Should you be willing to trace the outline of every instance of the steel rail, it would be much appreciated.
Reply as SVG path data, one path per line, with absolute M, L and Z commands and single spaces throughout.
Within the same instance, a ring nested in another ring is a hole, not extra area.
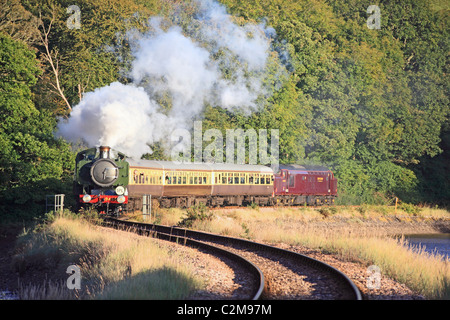
M 218 254 L 226 257 L 242 266 L 254 277 L 257 284 L 250 300 L 259 300 L 264 290 L 265 282 L 263 273 L 255 264 L 241 256 L 227 250 L 206 243 L 201 241 L 190 238 L 177 234 L 166 233 L 165 231 L 157 230 L 156 225 L 152 225 L 109 218 L 105 218 L 104 221 L 107 226 L 111 226 L 117 228 L 124 228 L 142 234 L 155 237 L 156 238 L 173 242 L 196 248 L 200 248 L 206 251 L 218 253 Z
M 362 300 L 362 296 L 360 291 L 351 279 L 350 279 L 341 271 L 321 261 L 296 252 L 244 239 L 219 235 L 201 231 L 196 231 L 183 228 L 141 223 L 112 219 L 115 221 L 125 222 L 130 225 L 134 225 L 145 226 L 146 230 L 162 234 L 167 234 L 172 237 L 176 236 L 201 241 L 205 241 L 223 243 L 227 245 L 233 244 L 246 246 L 256 250 L 260 250 L 292 259 L 302 264 L 306 264 L 318 270 L 321 270 L 330 274 L 342 284 L 346 288 L 350 295 L 349 300 Z

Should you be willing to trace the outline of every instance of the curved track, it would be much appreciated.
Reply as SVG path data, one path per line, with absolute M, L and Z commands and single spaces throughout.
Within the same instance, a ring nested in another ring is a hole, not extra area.
M 238 265 L 245 270 L 245 275 L 241 275 L 241 278 L 247 278 L 243 281 L 251 288 L 244 288 L 247 289 L 245 293 L 241 294 L 245 300 L 259 300 L 264 290 L 265 281 L 264 276 L 261 270 L 249 260 L 228 250 L 217 247 L 201 241 L 175 234 L 168 233 L 161 231 L 156 231 L 157 227 L 161 227 L 161 226 L 132 222 L 109 218 L 105 218 L 104 221 L 106 226 L 123 229 L 135 232 L 139 234 L 151 236 L 164 240 L 174 242 L 188 246 L 220 256 L 225 257 Z
M 243 239 L 224 236 L 203 232 L 190 230 L 182 228 L 140 223 L 121 220 L 106 217 L 105 222 L 109 225 L 122 228 L 129 229 L 146 234 L 150 234 L 159 238 L 185 244 L 210 251 L 213 250 L 220 255 L 224 255 L 243 265 L 252 275 L 258 284 L 253 291 L 255 293 L 248 299 L 274 298 L 266 294 L 272 284 L 271 281 L 275 282 L 279 276 L 272 276 L 268 274 L 274 266 L 266 267 L 265 274 L 256 266 L 261 264 L 260 259 L 269 259 L 283 265 L 289 269 L 295 270 L 296 273 L 304 273 L 305 269 L 314 270 L 322 274 L 317 279 L 326 278 L 321 280 L 321 283 L 329 282 L 323 286 L 333 287 L 333 294 L 325 299 L 361 300 L 362 298 L 360 291 L 356 286 L 345 274 L 329 265 L 313 258 L 291 251 Z M 257 260 L 248 258 L 249 252 L 254 253 L 259 256 Z M 295 281 L 288 280 L 288 282 L 292 282 L 291 286 L 295 286 Z M 294 299 L 303 297 L 294 295 Z M 254 263 L 248 260 L 259 261 Z M 266 293 L 262 293 L 264 288 Z M 318 299 L 323 299 L 323 295 Z M 243 258 L 244 254 L 247 258 Z M 307 276 L 311 278 L 314 276 Z M 207 244 L 211 243 L 215 245 Z

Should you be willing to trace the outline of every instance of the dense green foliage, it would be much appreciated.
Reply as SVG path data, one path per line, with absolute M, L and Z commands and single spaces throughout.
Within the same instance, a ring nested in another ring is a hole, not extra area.
M 448 103 L 448 8 L 424 1 L 384 1 L 380 4 L 381 29 L 369 29 L 366 24 L 369 15 L 365 12 L 372 3 L 368 1 L 245 1 L 226 0 L 231 11 L 248 19 L 259 19 L 264 16 L 276 30 L 281 41 L 285 40 L 292 46 L 291 57 L 294 70 L 292 78 L 296 83 L 296 94 L 305 99 L 297 100 L 307 137 L 301 148 L 287 154 L 303 155 L 307 159 L 327 164 L 335 167 L 344 199 L 358 202 L 377 201 L 375 195 L 397 195 L 408 201 L 448 201 L 448 188 L 437 194 L 424 193 L 423 187 L 418 188 L 426 179 L 428 171 L 424 167 L 430 160 L 441 152 L 439 141 L 445 134 L 444 124 L 449 113 Z M 443 162 L 436 162 L 442 176 L 434 175 L 439 185 L 448 185 L 448 172 Z
M 445 1 L 408 0 L 380 2 L 381 29 L 369 29 L 366 24 L 371 1 L 341 0 L 220 0 L 239 23 L 264 21 L 276 30 L 265 86 L 272 86 L 273 94 L 264 101 L 264 110 L 247 115 L 227 111 L 218 107 L 205 106 L 203 130 L 214 128 L 224 131 L 229 128 L 280 129 L 280 162 L 288 163 L 324 164 L 334 169 L 339 180 L 341 202 L 351 203 L 387 201 L 395 195 L 408 202 L 430 202 L 443 204 L 449 202 L 449 137 L 448 62 L 449 42 L 448 7 Z M 82 13 L 82 29 L 69 29 L 66 24 L 69 14 L 66 10 L 74 1 L 7 0 L 1 4 L 0 25 L 0 191 L 2 199 L 1 215 L 11 210 L 5 203 L 26 206 L 42 199 L 46 192 L 67 191 L 74 157 L 66 143 L 52 136 L 58 117 L 70 114 L 67 106 L 54 89 L 55 75 L 44 56 L 46 51 L 39 37 L 42 32 L 36 21 L 40 18 L 46 28 L 52 25 L 48 36 L 50 52 L 58 63 L 61 86 L 70 105 L 76 105 L 83 93 L 116 81 L 128 82 L 120 70 L 126 67 L 129 45 L 118 34 L 132 28 L 142 29 L 150 16 L 160 15 L 173 21 L 175 10 L 179 15 L 178 19 L 189 21 L 190 1 L 137 0 L 77 1 Z M 289 58 L 284 62 L 289 73 L 280 76 L 277 68 L 282 62 L 276 51 L 289 52 Z M 120 48 L 119 56 L 111 47 Z
M 11 205 L 15 206 L 15 215 L 33 212 L 38 209 L 32 206 L 34 202 L 45 199 L 45 193 L 60 193 L 63 186 L 61 179 L 69 174 L 73 166 L 72 156 L 69 148 L 66 143 L 53 137 L 53 129 L 56 123 L 54 116 L 46 110 L 37 110 L 34 104 L 31 89 L 36 83 L 39 72 L 34 53 L 23 44 L 17 41 L 12 40 L 8 35 L 0 34 L 0 72 L 2 79 L 0 86 L 0 195 L 2 201 L 0 205 L 0 213 L 5 217 L 11 209 Z

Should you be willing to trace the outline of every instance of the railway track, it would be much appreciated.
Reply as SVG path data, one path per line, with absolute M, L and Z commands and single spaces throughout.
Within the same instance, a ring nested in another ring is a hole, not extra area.
M 244 267 L 247 272 L 247 279 L 243 280 L 247 286 L 248 295 L 244 299 L 289 299 L 362 300 L 361 293 L 354 283 L 343 273 L 327 264 L 320 261 L 298 253 L 268 245 L 243 239 L 224 236 L 182 228 L 140 223 L 106 217 L 105 224 L 113 227 L 125 229 L 194 247 L 223 256 Z

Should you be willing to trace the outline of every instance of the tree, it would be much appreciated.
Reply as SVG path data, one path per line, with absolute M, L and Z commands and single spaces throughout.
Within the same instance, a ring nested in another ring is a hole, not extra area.
M 69 112 L 71 112 L 72 108 L 64 93 L 64 89 L 61 85 L 60 80 L 60 72 L 58 56 L 58 51 L 56 50 L 51 51 L 49 47 L 49 35 L 53 23 L 55 18 L 55 11 L 53 10 L 51 19 L 49 23 L 48 27 L 46 27 L 40 15 L 38 22 L 38 27 L 40 31 L 39 36 L 41 42 L 40 44 L 46 49 L 42 54 L 43 58 L 50 66 L 54 76 L 55 80 L 55 84 L 51 83 L 52 87 L 56 90 L 55 93 L 59 95 L 63 100 Z
M 73 166 L 73 157 L 67 144 L 61 140 L 57 140 L 52 136 L 56 121 L 53 116 L 44 110 L 39 111 L 35 108 L 32 98 L 31 88 L 36 84 L 39 71 L 34 53 L 22 43 L 14 40 L 9 36 L 0 33 L 0 74 L 2 78 L 0 85 L 0 196 L 2 200 L 0 212 L 3 216 L 17 214 L 17 208 L 13 209 L 12 205 L 20 205 L 32 212 L 34 203 L 45 199 L 45 192 L 61 191 L 61 179 L 69 177 Z
M 342 181 L 340 190 L 367 200 L 375 193 L 402 195 L 411 199 L 417 195 L 418 181 L 413 170 L 427 156 L 433 157 L 441 152 L 439 145 L 441 129 L 449 115 L 448 84 L 448 59 L 449 45 L 448 10 L 437 1 L 413 0 L 401 1 L 384 1 L 379 4 L 381 11 L 381 29 L 373 30 L 367 28 L 367 8 L 374 3 L 368 0 L 305 0 L 285 1 L 251 0 L 247 1 L 223 0 L 233 13 L 254 20 L 263 19 L 275 29 L 280 40 L 286 41 L 293 50 L 289 52 L 290 64 L 293 69 L 291 80 L 296 79 L 296 86 L 311 108 L 310 121 L 306 124 L 308 134 L 304 148 L 297 149 L 298 154 L 306 154 L 305 162 L 313 161 L 330 163 Z

